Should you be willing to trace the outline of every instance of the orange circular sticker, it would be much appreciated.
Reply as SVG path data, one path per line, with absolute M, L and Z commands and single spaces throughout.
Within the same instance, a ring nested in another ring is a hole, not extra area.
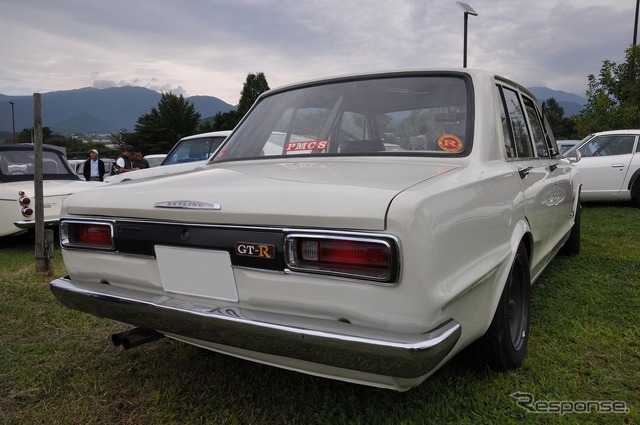
M 462 151 L 463 145 L 461 139 L 456 136 L 452 134 L 444 134 L 438 138 L 437 142 L 440 149 L 446 152 L 451 152 L 453 153 Z

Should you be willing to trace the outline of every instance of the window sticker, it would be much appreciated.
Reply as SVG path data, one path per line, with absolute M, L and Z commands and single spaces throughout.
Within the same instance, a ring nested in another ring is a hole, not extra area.
M 320 151 L 326 149 L 329 145 L 329 140 L 312 140 L 310 141 L 292 141 L 286 144 L 284 148 L 284 154 L 303 151 Z
M 461 139 L 456 136 L 452 134 L 444 134 L 438 138 L 437 143 L 440 149 L 446 152 L 454 153 L 462 151 L 463 145 Z

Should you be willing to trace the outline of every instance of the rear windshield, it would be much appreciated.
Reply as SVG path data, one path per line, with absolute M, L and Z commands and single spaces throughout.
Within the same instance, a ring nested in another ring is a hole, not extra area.
M 302 87 L 276 93 L 261 100 L 217 153 L 212 161 L 300 155 L 412 155 L 457 156 L 466 155 L 471 148 L 470 131 L 468 83 L 463 77 L 455 75 L 408 76 L 353 80 Z
M 15 149 L 0 149 L 0 181 L 4 182 L 17 181 L 33 181 L 35 170 L 35 154 L 33 150 Z M 80 178 L 69 168 L 68 163 L 58 151 L 43 150 L 42 155 L 42 165 L 43 179 L 48 180 L 77 180 Z

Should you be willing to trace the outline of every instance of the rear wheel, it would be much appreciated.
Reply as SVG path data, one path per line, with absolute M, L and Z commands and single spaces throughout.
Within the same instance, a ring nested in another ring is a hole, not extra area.
M 465 357 L 473 362 L 475 366 L 487 366 L 493 370 L 502 371 L 516 368 L 520 366 L 526 354 L 529 336 L 531 286 L 528 253 L 524 246 L 520 245 L 515 257 L 506 283 L 490 326 L 486 333 L 469 347 Z
M 638 177 L 637 177 L 631 189 L 631 196 L 634 201 L 636 205 L 640 206 L 640 176 Z

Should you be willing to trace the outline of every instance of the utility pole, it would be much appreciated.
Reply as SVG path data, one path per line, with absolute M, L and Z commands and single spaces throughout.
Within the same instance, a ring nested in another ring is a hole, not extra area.
M 15 121 L 14 102 L 10 101 L 9 102 L 11 105 L 12 114 L 13 132 L 13 143 L 16 143 L 16 138 Z

